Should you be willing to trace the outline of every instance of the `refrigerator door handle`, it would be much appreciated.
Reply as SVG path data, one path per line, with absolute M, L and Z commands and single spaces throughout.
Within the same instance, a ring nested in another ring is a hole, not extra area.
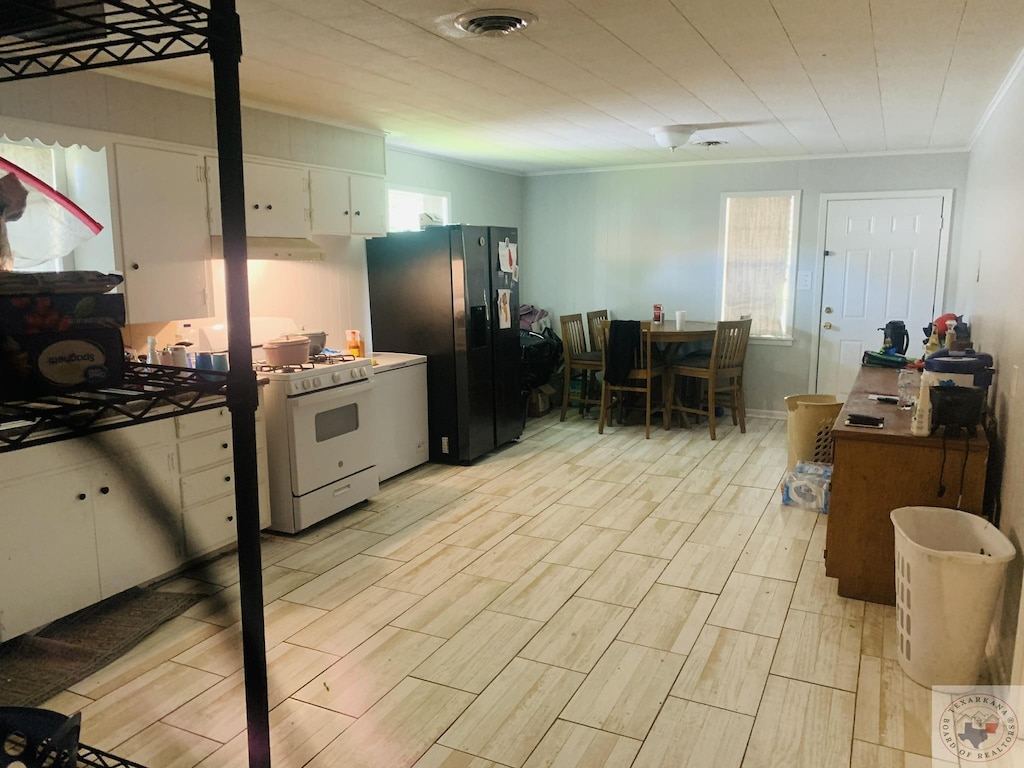
M 484 291 L 483 296 L 483 304 L 485 308 L 485 317 L 488 329 L 491 325 L 490 309 L 489 298 L 486 291 Z

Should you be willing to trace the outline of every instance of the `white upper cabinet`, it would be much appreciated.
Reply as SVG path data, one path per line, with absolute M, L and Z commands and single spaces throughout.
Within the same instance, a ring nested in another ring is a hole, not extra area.
M 310 171 L 311 213 L 312 231 L 317 234 L 351 235 L 349 174 L 337 171 L 315 169 Z
M 349 174 L 337 171 L 315 169 L 310 171 L 311 209 L 312 231 L 316 234 L 352 235 L 370 236 L 386 234 L 386 200 L 384 178 Z
M 247 235 L 253 237 L 306 237 L 310 234 L 308 172 L 303 169 L 245 161 L 243 169 Z M 220 188 L 217 158 L 207 157 L 206 166 L 210 212 L 209 221 L 209 234 L 222 235 L 222 226 L 220 206 Z
M 387 230 L 386 214 L 387 210 L 385 183 L 384 179 L 379 177 L 352 175 L 350 179 L 350 195 L 352 211 L 352 235 L 385 235 Z
M 207 203 L 202 156 L 185 152 L 118 144 L 115 148 L 118 212 L 128 318 L 131 323 L 165 322 L 182 318 L 205 317 L 212 314 L 211 244 L 207 219 Z

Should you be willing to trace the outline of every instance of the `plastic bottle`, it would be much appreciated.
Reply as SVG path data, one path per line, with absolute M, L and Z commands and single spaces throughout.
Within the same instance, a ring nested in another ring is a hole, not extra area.
M 938 336 L 938 326 L 933 323 L 932 326 L 932 333 L 925 346 L 925 357 L 930 356 L 941 349 Z
M 188 322 L 182 324 L 181 343 L 187 347 L 187 365 L 191 368 L 195 368 L 195 354 L 198 350 L 198 331 Z
M 153 336 L 147 336 L 147 362 L 151 364 L 156 364 L 157 360 L 157 339 Z
M 946 322 L 947 328 L 945 339 L 945 348 L 948 350 L 953 350 L 957 337 L 955 329 L 956 323 L 955 319 Z
M 911 433 L 915 436 L 927 436 L 931 434 L 931 421 L 930 386 L 922 375 L 921 387 L 916 406 L 913 412 L 911 424 Z
M 897 388 L 898 392 L 898 400 L 897 407 L 901 409 L 907 409 L 911 408 L 914 402 L 914 388 L 917 382 L 916 379 L 917 374 L 915 370 L 910 368 L 904 368 L 899 371 Z

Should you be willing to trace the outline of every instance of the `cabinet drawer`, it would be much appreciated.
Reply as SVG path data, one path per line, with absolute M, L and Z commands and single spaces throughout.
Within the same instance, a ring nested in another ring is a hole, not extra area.
M 159 420 L 138 424 L 91 435 L 88 439 L 105 454 L 116 453 L 133 453 L 140 449 L 166 442 L 173 439 L 170 435 L 170 428 L 166 420 Z
M 234 488 L 234 471 L 232 462 L 228 461 L 222 464 L 184 476 L 180 479 L 182 506 L 186 508 L 204 503 L 222 495 L 233 494 Z
M 33 475 L 51 471 L 55 468 L 65 469 L 94 461 L 102 456 L 123 453 L 132 453 L 167 440 L 170 428 L 164 419 L 91 434 L 88 438 L 75 438 L 42 445 L 34 445 L 5 453 L 0 461 L 0 485 Z M 256 435 L 259 442 L 259 428 Z M 165 466 L 160 471 L 167 471 Z
M 179 473 L 185 474 L 201 468 L 225 462 L 233 458 L 232 443 L 232 432 L 228 430 L 222 430 L 217 432 L 179 442 L 177 446 Z
M 188 509 L 183 512 L 186 557 L 193 557 L 234 542 L 237 534 L 235 519 L 235 496 L 227 495 L 211 502 Z
M 230 410 L 225 406 L 223 407 L 175 417 L 175 423 L 176 433 L 179 438 L 188 437 L 208 432 L 230 428 L 231 422 Z
M 222 429 L 231 430 L 231 415 L 229 410 L 225 405 L 224 407 L 175 417 L 176 436 L 180 438 L 185 438 L 204 433 Z M 254 417 L 258 426 L 262 423 L 262 408 L 258 408 Z M 257 437 L 261 431 L 257 429 Z

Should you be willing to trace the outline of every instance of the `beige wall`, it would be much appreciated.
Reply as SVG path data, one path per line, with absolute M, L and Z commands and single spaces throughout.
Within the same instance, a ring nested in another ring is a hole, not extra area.
M 955 311 L 967 313 L 973 324 L 973 334 L 983 349 L 995 355 L 997 371 L 991 399 L 1000 434 L 992 455 L 1004 468 L 1000 495 L 1000 527 L 1021 551 L 1024 540 L 1024 380 L 1015 396 L 1010 393 L 1014 368 L 1024 368 L 1024 315 L 1021 296 L 1024 279 L 1024 150 L 1019 138 L 1024 119 L 1024 75 L 1017 75 L 976 141 L 970 155 L 962 247 Z M 991 650 L 998 669 L 1005 675 L 1012 665 L 1012 680 L 1016 685 L 1024 682 L 1024 622 L 1018 621 L 1024 560 L 1020 555 L 1010 568 L 1004 602 L 995 627 L 997 642 Z M 1018 645 L 1014 659 L 1014 639 Z
M 0 83 L 0 116 L 78 129 L 79 132 L 56 129 L 52 136 L 34 136 L 50 143 L 58 139 L 62 145 L 86 141 L 81 136 L 117 134 L 212 149 L 217 146 L 213 101 L 206 98 L 164 89 L 92 72 L 83 72 L 52 77 Z M 277 114 L 262 110 L 242 107 L 243 152 L 264 157 L 382 175 L 385 171 L 384 137 Z M 9 125 L 0 119 L 0 133 L 6 133 L 12 138 Z
M 967 152 L 839 159 L 824 159 L 696 165 L 531 177 L 527 180 L 525 228 L 520 242 L 530 255 L 531 268 L 523 273 L 521 301 L 541 306 L 556 316 L 608 307 L 614 317 L 649 318 L 653 302 L 662 303 L 670 317 L 675 309 L 685 309 L 691 319 L 716 320 L 719 307 L 718 280 L 721 194 L 729 192 L 800 190 L 802 194 L 797 269 L 811 271 L 817 286 L 822 260 L 818 251 L 819 211 L 822 193 L 954 189 L 950 268 L 955 278 L 961 200 L 967 176 Z M 745 378 L 747 407 L 752 410 L 784 412 L 783 397 L 808 391 L 816 325 L 813 290 L 796 290 L 793 346 L 752 345 L 748 352 L 748 374 Z

